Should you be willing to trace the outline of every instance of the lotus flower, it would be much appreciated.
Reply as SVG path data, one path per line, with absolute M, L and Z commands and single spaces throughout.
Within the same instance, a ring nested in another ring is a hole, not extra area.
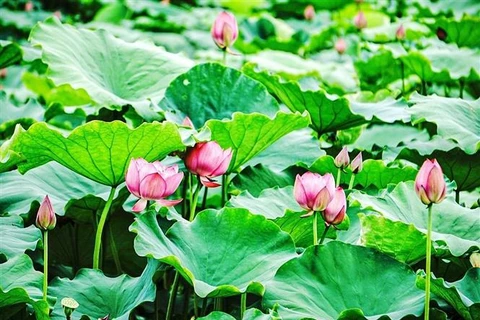
M 32 1 L 29 1 L 25 3 L 25 7 L 24 8 L 25 12 L 31 12 L 33 9 L 34 5 Z
M 56 218 L 52 205 L 48 196 L 47 194 L 42 202 L 40 207 L 37 213 L 36 220 L 36 226 L 41 229 L 47 231 L 45 230 L 50 230 L 54 228 L 56 224 Z
M 406 33 L 405 29 L 402 24 L 397 30 L 396 33 L 396 38 L 397 40 L 401 40 L 405 39 Z
M 294 186 L 294 194 L 296 200 L 301 207 L 309 211 L 306 216 L 313 214 L 314 211 L 323 211 L 333 198 L 335 190 L 335 184 L 333 176 L 329 174 L 322 176 L 318 173 L 307 172 L 301 176 L 297 174 Z
M 344 169 L 345 168 L 349 165 L 350 161 L 350 159 L 348 153 L 347 147 L 343 147 L 342 149 L 335 158 L 334 161 L 335 166 L 338 168 Z
M 314 7 L 311 5 L 309 5 L 305 7 L 304 12 L 304 17 L 305 19 L 310 21 L 314 19 L 316 14 L 315 11 Z
M 427 205 L 434 203 L 440 203 L 445 198 L 446 194 L 446 184 L 444 179 L 442 170 L 436 159 L 431 160 L 427 159 L 423 164 L 418 173 L 415 180 L 415 191 L 419 197 L 422 202 Z
M 341 38 L 337 40 L 334 47 L 335 47 L 335 49 L 338 53 L 338 54 L 342 55 L 346 50 L 347 45 L 346 44 L 345 40 L 342 38 Z
M 236 40 L 238 36 L 238 27 L 237 22 L 234 15 L 230 13 L 223 11 L 217 17 L 212 27 L 211 31 L 212 37 L 217 46 L 221 49 L 228 49 Z
M 362 154 L 361 152 L 352 160 L 351 165 L 352 172 L 355 174 L 357 174 L 363 170 L 363 163 Z
M 232 157 L 232 151 L 230 148 L 226 150 L 222 149 L 218 143 L 214 141 L 208 142 L 199 142 L 193 147 L 188 149 L 185 158 L 185 165 L 190 172 L 199 176 L 201 182 L 205 187 L 212 188 L 220 186 L 213 178 L 223 175 L 228 170 Z
M 367 21 L 364 13 L 362 12 L 364 11 L 359 11 L 357 15 L 354 18 L 354 25 L 355 25 L 357 29 L 362 29 L 366 27 L 367 27 Z
M 327 225 L 337 225 L 341 223 L 345 218 L 346 206 L 346 198 L 344 190 L 340 187 L 337 187 L 332 201 L 328 205 L 324 211 L 322 211 L 322 216 L 324 220 Z
M 148 200 L 153 200 L 163 206 L 169 207 L 180 203 L 183 199 L 171 200 L 164 199 L 171 195 L 176 191 L 184 176 L 183 172 L 178 172 L 178 165 L 168 166 L 164 166 L 158 161 L 151 163 L 141 158 L 138 159 L 132 159 L 126 174 L 126 184 L 129 191 L 134 195 L 141 199 L 133 206 L 132 211 L 137 212 L 143 211 L 146 207 Z

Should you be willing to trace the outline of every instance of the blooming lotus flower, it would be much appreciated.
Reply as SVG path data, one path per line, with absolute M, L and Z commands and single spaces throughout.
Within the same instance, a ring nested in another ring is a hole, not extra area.
M 314 19 L 316 14 L 313 5 L 309 5 L 305 7 L 304 12 L 304 18 L 309 21 Z
M 178 172 L 178 165 L 168 166 L 164 166 L 158 161 L 150 163 L 144 159 L 140 158 L 138 159 L 132 159 L 126 174 L 126 184 L 129 191 L 134 195 L 141 199 L 133 206 L 132 211 L 137 212 L 143 211 L 146 207 L 148 200 L 153 200 L 163 206 L 169 207 L 180 203 L 183 199 L 171 200 L 164 199 L 176 191 L 184 176 L 183 172 Z
M 232 157 L 232 151 L 230 148 L 226 150 L 222 149 L 218 143 L 214 141 L 210 141 L 208 142 L 199 142 L 193 147 L 188 149 L 185 158 L 185 164 L 188 170 L 194 174 L 198 175 L 202 184 L 206 187 L 212 188 L 220 186 L 213 178 L 223 175 L 228 170 Z
M 352 160 L 351 164 L 351 168 L 353 173 L 356 174 L 362 171 L 363 169 L 363 165 L 362 152 L 361 152 Z
M 237 22 L 234 15 L 230 13 L 223 11 L 217 17 L 212 27 L 211 31 L 212 37 L 217 46 L 221 49 L 227 50 L 236 40 L 238 36 L 238 27 Z
M 337 225 L 341 223 L 345 218 L 346 206 L 346 198 L 344 190 L 340 187 L 337 187 L 335 190 L 334 196 L 332 200 L 325 209 L 322 213 L 322 217 L 327 225 Z
M 397 40 L 401 40 L 405 39 L 406 33 L 405 29 L 402 24 L 397 30 L 396 33 L 396 38 Z
M 359 11 L 357 15 L 354 18 L 354 24 L 357 28 L 358 29 L 362 29 L 366 27 L 367 27 L 367 21 L 364 13 L 362 12 L 364 11 Z
M 348 153 L 347 147 L 345 145 L 335 158 L 334 161 L 335 166 L 338 168 L 344 169 L 345 168 L 349 165 L 350 161 L 350 159 Z
M 323 211 L 333 198 L 335 190 L 335 183 L 332 174 L 327 174 L 323 176 L 319 174 L 310 172 L 306 172 L 305 174 L 296 176 L 294 187 L 294 195 L 296 200 L 301 207 L 309 211 L 309 212 L 306 216 L 313 214 L 314 211 Z
M 445 198 L 446 194 L 446 184 L 444 179 L 442 170 L 436 159 L 431 160 L 427 159 L 423 164 L 418 173 L 415 180 L 415 191 L 419 197 L 422 202 L 427 205 L 434 203 L 440 203 Z
M 52 205 L 48 196 L 47 194 L 42 202 L 40 207 L 37 213 L 36 220 L 36 226 L 41 229 L 47 231 L 45 230 L 50 230 L 54 228 L 56 224 L 56 218 Z
M 341 38 L 337 40 L 334 47 L 335 47 L 335 49 L 338 53 L 338 54 L 342 55 L 346 50 L 347 45 L 346 44 L 345 40 L 342 38 Z

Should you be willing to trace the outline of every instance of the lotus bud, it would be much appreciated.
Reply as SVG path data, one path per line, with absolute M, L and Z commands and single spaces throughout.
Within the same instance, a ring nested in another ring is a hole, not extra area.
M 6 78 L 7 74 L 7 70 L 6 68 L 2 68 L 1 70 L 0 68 L 0 78 L 2 79 Z
M 183 172 L 178 172 L 178 165 L 168 166 L 164 166 L 158 161 L 150 163 L 144 159 L 140 158 L 131 160 L 125 178 L 127 188 L 132 194 L 140 199 L 131 210 L 134 212 L 140 212 L 144 210 L 149 200 L 153 200 L 160 205 L 167 207 L 173 206 L 181 202 L 183 199 L 171 200 L 164 199 L 176 191 L 184 176 Z
M 362 12 L 364 11 L 359 11 L 357 15 L 354 18 L 354 25 L 355 25 L 357 29 L 362 29 L 366 27 L 367 27 L 367 21 L 364 13 Z
M 185 158 L 185 164 L 188 170 L 192 173 L 199 176 L 201 182 L 205 187 L 212 188 L 220 186 L 213 178 L 220 176 L 226 173 L 230 165 L 232 158 L 232 151 L 230 148 L 226 150 L 222 149 L 218 143 L 214 141 L 207 142 L 198 142 L 194 147 L 188 148 Z
M 338 168 L 344 169 L 349 165 L 350 161 L 349 154 L 348 156 L 348 151 L 346 146 L 345 145 L 335 158 L 334 161 L 335 166 Z
M 334 196 L 332 200 L 328 205 L 324 211 L 322 211 L 322 216 L 324 220 L 327 225 L 337 225 L 341 223 L 345 218 L 346 206 L 346 198 L 344 190 L 340 187 L 337 187 L 335 190 Z
M 341 55 L 346 51 L 347 45 L 344 39 L 342 38 L 341 38 L 337 40 L 334 47 L 335 47 L 335 50 Z
M 36 217 L 36 226 L 41 229 L 45 231 L 50 230 L 54 228 L 56 224 L 56 218 L 52 205 L 48 196 L 47 194 L 41 204 Z
M 420 199 L 425 205 L 429 205 L 433 203 L 440 203 L 446 196 L 446 184 L 443 175 L 442 169 L 436 160 L 436 159 L 431 160 L 427 159 L 423 164 L 418 173 L 415 180 L 415 191 Z
M 62 15 L 61 11 L 58 10 L 54 12 L 53 11 L 53 15 L 59 19 L 61 20 L 62 19 Z
M 314 19 L 316 14 L 313 5 L 309 5 L 305 7 L 304 12 L 304 16 L 305 20 L 306 20 L 310 21 Z
M 406 33 L 405 29 L 403 25 L 404 24 L 400 25 L 396 32 L 396 38 L 397 40 L 401 40 L 405 39 Z
M 24 8 L 25 12 L 30 12 L 32 11 L 34 6 L 32 1 L 29 1 L 25 3 L 25 7 Z
M 363 170 L 363 165 L 362 152 L 361 152 L 352 160 L 351 165 L 351 169 L 354 174 L 357 174 Z
M 480 254 L 479 252 L 475 252 L 471 254 L 469 259 L 471 264 L 474 268 L 480 268 Z
M 190 118 L 188 116 L 186 117 L 185 118 L 182 123 L 183 126 L 192 128 L 193 130 L 194 126 L 194 125 Z
M 438 27 L 440 28 L 437 28 L 436 34 L 439 40 L 444 41 L 446 40 L 448 34 L 447 34 L 446 30 L 442 29 L 444 28 Z
M 238 37 L 238 27 L 237 22 L 234 15 L 223 10 L 217 17 L 211 29 L 212 37 L 217 46 L 221 49 L 226 49 L 231 46 L 232 46 Z
M 307 172 L 301 176 L 297 174 L 294 185 L 294 195 L 296 200 L 301 207 L 309 211 L 307 215 L 311 215 L 315 211 L 323 211 L 332 200 L 335 192 L 335 183 L 332 174 L 327 174 L 323 176 L 319 174 L 310 172 Z
M 72 314 L 79 306 L 78 302 L 72 298 L 67 298 L 63 298 L 61 301 L 61 304 L 63 308 L 66 319 L 70 319 Z

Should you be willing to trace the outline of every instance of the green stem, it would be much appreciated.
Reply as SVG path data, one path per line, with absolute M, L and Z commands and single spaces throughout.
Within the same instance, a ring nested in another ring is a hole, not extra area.
M 224 66 L 228 65 L 226 64 L 227 56 L 227 52 L 226 47 L 224 50 L 223 48 L 223 53 L 222 62 Z
M 208 188 L 206 187 L 205 186 L 204 191 L 202 203 L 202 210 L 206 209 L 207 202 L 208 192 Z
M 113 201 L 114 196 L 116 188 L 117 187 L 112 187 L 107 201 L 104 208 L 103 209 L 97 229 L 95 239 L 94 251 L 93 256 L 93 269 L 99 269 L 100 253 L 102 238 L 103 229 L 105 225 L 108 216 L 109 210 Z
M 193 191 L 193 196 L 191 197 L 190 208 L 190 212 L 189 221 L 193 221 L 193 220 L 195 217 L 195 213 L 198 200 L 198 196 L 202 185 L 200 181 L 200 177 L 198 177 L 197 185 L 195 191 L 194 193 Z
M 319 244 L 321 245 L 321 243 L 322 245 L 326 237 L 328 231 L 330 227 L 330 225 L 327 225 L 327 227 L 326 225 L 323 233 Z
M 429 319 L 429 309 L 430 295 L 431 263 L 431 246 L 432 248 L 431 241 L 432 219 L 432 203 L 428 207 L 428 218 L 427 227 L 426 260 L 426 275 L 425 298 L 425 304 L 424 319 L 427 320 Z
M 112 253 L 112 255 L 118 275 L 123 273 L 119 256 L 114 237 L 110 223 L 108 223 L 108 231 L 110 242 L 110 246 Z
M 355 178 L 355 174 L 353 172 L 352 174 L 349 182 L 349 186 L 348 189 L 351 190 L 352 190 L 352 189 L 354 185 Z
M 203 298 L 201 310 L 201 316 L 205 316 L 207 311 L 208 305 L 208 298 L 206 297 L 204 298 Z
M 185 182 L 183 182 L 182 191 L 182 195 L 184 200 L 182 202 L 182 216 L 185 218 L 187 218 L 187 200 L 188 192 L 190 184 L 190 174 L 187 170 Z
M 240 315 L 240 319 L 243 319 L 244 314 L 246 310 L 247 298 L 247 292 L 245 292 L 241 294 L 241 306 Z
M 222 177 L 222 200 L 221 205 L 223 208 L 228 200 L 228 175 L 226 172 Z
M 196 320 L 199 316 L 198 307 L 197 296 L 195 292 L 193 292 L 193 296 L 194 310 L 194 316 Z
M 222 298 L 218 297 L 216 298 L 214 298 L 214 311 L 222 311 Z
M 318 242 L 318 225 L 317 227 L 318 221 L 318 214 L 315 210 L 313 213 L 313 245 L 316 245 Z
M 465 84 L 463 80 L 461 78 L 459 81 L 459 96 L 462 100 L 463 99 L 463 95 Z
M 341 174 L 341 168 L 338 168 L 336 179 L 336 186 L 337 188 L 340 184 Z
M 401 65 L 401 69 L 402 83 L 402 95 L 405 95 L 405 67 L 403 61 L 400 61 Z
M 43 234 L 44 236 L 44 267 L 43 296 L 43 301 L 47 301 L 48 278 L 48 230 L 45 230 Z
M 421 81 L 422 87 L 422 95 L 426 96 L 427 94 L 427 86 L 426 81 L 422 79 Z
M 455 191 L 455 203 L 456 201 L 459 205 L 460 203 L 460 191 L 461 190 L 457 189 Z
M 166 318 L 166 320 L 170 320 L 172 316 L 175 302 L 177 292 L 179 283 L 179 272 L 177 271 L 175 271 L 175 275 L 171 290 L 169 299 L 167 307 Z

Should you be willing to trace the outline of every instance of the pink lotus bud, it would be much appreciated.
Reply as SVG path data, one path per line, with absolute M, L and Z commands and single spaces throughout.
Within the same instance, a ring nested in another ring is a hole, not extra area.
M 314 19 L 316 14 L 313 5 L 309 5 L 305 7 L 304 12 L 304 16 L 305 20 L 309 20 L 310 21 Z
M 217 17 L 212 27 L 211 31 L 212 37 L 217 46 L 221 49 L 225 49 L 231 46 L 236 40 L 238 36 L 238 27 L 237 22 L 234 15 L 230 13 L 223 11 Z
M 56 224 L 56 218 L 52 205 L 48 196 L 47 194 L 44 199 L 37 213 L 36 220 L 36 226 L 41 229 L 44 230 L 50 230 L 54 228 Z
M 335 49 L 341 56 L 346 50 L 347 44 L 343 38 L 341 38 L 337 40 L 334 47 L 335 47 Z
M 427 159 L 423 164 L 418 173 L 415 180 L 415 191 L 421 200 L 424 204 L 429 205 L 432 203 L 440 203 L 445 198 L 446 194 L 446 183 L 445 183 L 442 170 L 436 159 L 431 160 Z
M 178 165 L 168 166 L 164 166 L 158 161 L 151 163 L 141 158 L 138 159 L 132 159 L 126 174 L 126 184 L 128 189 L 132 194 L 140 199 L 134 206 L 132 211 L 137 212 L 143 211 L 146 207 L 148 200 L 154 200 L 159 204 L 166 207 L 174 206 L 182 201 L 182 199 L 172 200 L 165 199 L 176 191 L 184 176 L 183 172 L 178 172 Z
M 0 70 L 0 78 L 4 79 L 5 77 L 6 79 L 7 73 L 7 69 L 5 68 L 1 69 Z
M 366 27 L 367 27 L 367 21 L 365 16 L 363 12 L 364 11 L 359 11 L 357 15 L 354 18 L 354 25 L 355 25 L 357 29 L 362 29 Z
M 232 151 L 230 148 L 226 150 L 222 149 L 218 143 L 214 141 L 210 141 L 208 142 L 198 142 L 194 147 L 188 148 L 185 158 L 185 164 L 188 170 L 194 174 L 199 176 L 202 184 L 206 187 L 212 188 L 220 186 L 213 178 L 220 176 L 226 173 L 232 159 Z
M 32 1 L 29 1 L 25 3 L 25 7 L 24 8 L 25 12 L 30 12 L 32 11 L 34 6 Z
M 322 211 L 322 216 L 324 220 L 327 225 L 337 225 L 341 223 L 345 218 L 346 206 L 346 198 L 344 190 L 340 187 L 336 187 L 333 199 L 328 205 L 324 211 Z
M 61 20 L 62 19 L 62 15 L 61 11 L 58 10 L 54 12 L 53 11 L 53 15 L 59 19 Z
M 186 117 L 185 118 L 182 123 L 183 126 L 192 128 L 193 129 L 194 129 L 194 125 L 190 118 L 188 116 Z
M 363 167 L 362 151 L 352 160 L 351 165 L 351 169 L 354 174 L 357 174 L 362 171 Z
M 303 208 L 310 211 L 309 215 L 315 211 L 323 211 L 333 198 L 335 190 L 335 183 L 332 174 L 327 174 L 323 176 L 319 174 L 310 172 L 307 172 L 301 176 L 297 174 L 294 186 L 294 192 L 295 198 L 299 205 Z
M 445 29 L 438 27 L 440 28 L 437 28 L 436 34 L 439 40 L 445 41 L 447 37 L 447 33 Z
M 396 38 L 397 40 L 401 40 L 405 39 L 406 33 L 402 23 L 398 29 L 397 28 L 396 34 Z
M 334 161 L 335 166 L 338 168 L 344 169 L 349 165 L 350 161 L 349 154 L 348 156 L 348 151 L 346 146 L 345 145 L 335 158 Z

